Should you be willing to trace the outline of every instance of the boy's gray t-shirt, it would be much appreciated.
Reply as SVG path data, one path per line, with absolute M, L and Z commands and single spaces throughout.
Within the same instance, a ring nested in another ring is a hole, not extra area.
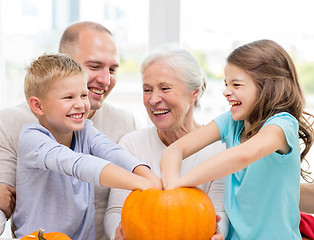
M 17 227 L 16 236 L 20 237 L 42 228 L 49 232 L 57 231 L 67 233 L 71 239 L 95 239 L 95 234 L 94 217 L 95 213 L 94 204 L 94 185 L 100 186 L 99 179 L 102 169 L 110 162 L 114 163 L 130 171 L 142 163 L 126 151 L 103 135 L 93 127 L 91 121 L 87 120 L 82 131 L 74 132 L 75 144 L 74 151 L 67 147 L 58 143 L 50 132 L 45 128 L 39 124 L 35 123 L 24 126 L 19 139 L 19 145 L 17 167 L 17 183 L 16 185 L 18 194 L 16 208 L 13 218 L 14 222 Z

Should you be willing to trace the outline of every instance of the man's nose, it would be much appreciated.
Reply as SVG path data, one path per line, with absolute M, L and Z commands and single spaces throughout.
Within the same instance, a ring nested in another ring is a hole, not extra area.
M 110 73 L 109 69 L 105 68 L 101 71 L 100 71 L 96 79 L 98 83 L 100 83 L 102 86 L 107 87 L 110 85 Z

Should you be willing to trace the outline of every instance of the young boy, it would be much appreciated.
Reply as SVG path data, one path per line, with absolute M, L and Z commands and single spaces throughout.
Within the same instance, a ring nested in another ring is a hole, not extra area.
M 147 167 L 118 145 L 112 142 L 93 127 L 91 121 L 86 119 L 89 113 L 90 107 L 88 98 L 87 79 L 83 69 L 76 61 L 64 55 L 58 54 L 54 55 L 44 55 L 33 61 L 27 71 L 24 85 L 25 95 L 31 109 L 38 119 L 39 123 L 35 123 L 24 126 L 20 136 L 18 153 L 17 170 L 17 199 L 16 208 L 13 218 L 17 228 L 15 232 L 16 237 L 20 238 L 25 235 L 42 228 L 49 232 L 56 231 L 66 233 L 72 240 L 95 239 L 94 219 L 94 185 L 132 190 L 137 189 L 143 190 L 154 186 L 161 187 L 160 181 Z

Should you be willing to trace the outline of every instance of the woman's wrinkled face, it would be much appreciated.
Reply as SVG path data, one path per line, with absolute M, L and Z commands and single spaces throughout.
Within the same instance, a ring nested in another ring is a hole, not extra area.
M 182 127 L 189 119 L 193 119 L 193 108 L 197 95 L 198 91 L 193 91 L 187 88 L 186 84 L 180 79 L 178 74 L 173 70 L 160 63 L 153 63 L 145 69 L 142 77 L 143 85 L 143 101 L 149 117 L 158 130 L 169 130 Z

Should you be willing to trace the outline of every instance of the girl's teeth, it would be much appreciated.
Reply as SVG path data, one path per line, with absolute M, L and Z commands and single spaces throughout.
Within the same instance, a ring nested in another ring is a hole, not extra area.
M 240 102 L 230 102 L 229 104 L 233 106 L 234 105 L 238 105 L 242 103 Z

